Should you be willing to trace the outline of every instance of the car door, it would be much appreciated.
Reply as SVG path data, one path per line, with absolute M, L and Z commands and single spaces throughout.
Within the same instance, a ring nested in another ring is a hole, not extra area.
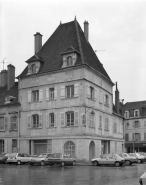
M 29 163 L 30 157 L 28 154 L 23 154 L 23 161 L 27 163 L 28 161 Z

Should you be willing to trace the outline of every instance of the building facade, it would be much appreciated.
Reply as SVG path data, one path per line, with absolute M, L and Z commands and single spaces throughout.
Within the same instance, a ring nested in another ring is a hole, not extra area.
M 141 152 L 146 152 L 146 101 L 139 101 L 137 102 L 127 102 L 124 106 L 124 115 L 125 119 L 124 123 L 125 127 L 125 143 L 126 151 L 129 152 L 136 152 L 134 151 Z
M 34 35 L 35 39 L 35 53 L 31 58 L 26 61 L 27 66 L 22 73 L 18 76 L 19 84 L 19 98 L 21 106 L 20 129 L 20 151 L 29 153 L 30 154 L 38 154 L 44 152 L 52 153 L 56 152 L 69 153 L 78 160 L 83 160 L 87 161 L 94 157 L 100 156 L 102 153 L 123 152 L 124 139 L 123 138 L 123 117 L 118 114 L 120 113 L 113 113 L 113 83 L 102 65 L 98 59 L 88 40 L 88 22 L 85 21 L 84 26 L 84 33 L 82 30 L 76 19 L 74 21 L 64 24 L 60 24 L 52 35 L 42 47 L 42 36 L 39 32 Z

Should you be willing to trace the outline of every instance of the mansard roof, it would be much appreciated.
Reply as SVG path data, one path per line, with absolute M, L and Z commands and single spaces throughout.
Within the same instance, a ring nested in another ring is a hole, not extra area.
M 6 106 L 18 104 L 18 82 L 15 82 L 15 84 L 8 92 L 7 87 L 8 86 L 0 87 L 0 106 Z M 6 96 L 7 98 L 8 96 L 15 97 L 14 100 L 9 103 L 5 104 L 6 101 L 5 100 Z
M 88 66 L 93 68 L 111 82 L 112 82 L 109 76 L 103 66 L 100 62 L 96 54 L 92 48 L 90 44 L 86 39 L 82 30 L 79 24 L 76 19 L 74 21 L 62 24 L 60 24 L 51 36 L 42 47 L 40 51 L 36 55 L 45 63 L 42 63 L 41 67 L 38 73 L 43 73 L 56 70 L 61 69 L 61 68 L 63 64 L 62 56 L 61 54 L 70 48 L 71 50 L 71 48 L 77 52 L 78 52 L 78 58 L 75 64 L 75 66 L 80 65 L 88 65 Z M 18 77 L 22 78 L 20 77 L 26 76 L 27 72 L 27 66 L 24 70 Z M 33 60 L 35 60 L 34 56 L 31 57 L 31 58 L 26 61 L 28 63 Z
M 143 107 L 146 107 L 146 100 L 142 101 L 130 102 L 125 103 L 124 106 L 124 110 L 126 111 L 127 109 L 127 111 L 132 109 L 137 110 L 135 109 L 139 109 Z

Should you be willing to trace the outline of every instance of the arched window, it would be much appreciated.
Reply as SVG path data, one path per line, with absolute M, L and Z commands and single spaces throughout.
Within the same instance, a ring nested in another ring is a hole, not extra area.
M 69 154 L 70 156 L 75 158 L 75 144 L 71 141 L 67 141 L 64 146 L 64 154 Z
M 36 73 L 36 66 L 37 65 L 33 64 L 31 66 L 31 72 L 32 74 Z

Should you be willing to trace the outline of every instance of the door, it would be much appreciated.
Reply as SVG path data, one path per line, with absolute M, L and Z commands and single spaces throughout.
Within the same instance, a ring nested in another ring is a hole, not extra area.
M 91 161 L 91 159 L 95 158 L 95 142 L 93 141 L 91 141 L 89 147 L 89 161 Z

